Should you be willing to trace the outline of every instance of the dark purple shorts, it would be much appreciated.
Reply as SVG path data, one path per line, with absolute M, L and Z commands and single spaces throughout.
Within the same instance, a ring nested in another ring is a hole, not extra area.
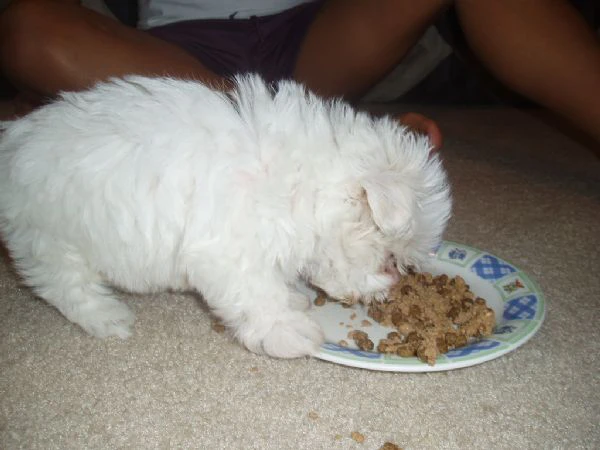
M 235 74 L 251 72 L 261 74 L 268 82 L 292 77 L 297 57 L 302 43 L 308 29 L 324 2 L 320 0 L 301 5 L 281 13 L 260 17 L 252 17 L 248 19 L 219 19 L 183 21 L 149 29 L 148 33 L 182 48 L 193 55 L 209 69 L 222 76 L 230 76 Z

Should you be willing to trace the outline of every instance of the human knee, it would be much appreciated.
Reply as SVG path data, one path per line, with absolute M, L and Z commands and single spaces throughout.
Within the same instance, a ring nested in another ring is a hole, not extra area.
M 54 4 L 51 0 L 14 0 L 0 16 L 0 64 L 9 77 L 18 79 L 29 72 L 41 69 L 40 65 L 46 65 L 53 60 L 58 60 L 65 37 L 65 24 Z

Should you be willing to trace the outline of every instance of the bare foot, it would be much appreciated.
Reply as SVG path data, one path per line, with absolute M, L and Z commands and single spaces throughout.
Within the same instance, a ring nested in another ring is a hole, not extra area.
M 398 115 L 397 119 L 403 124 L 420 133 L 426 134 L 429 138 L 433 147 L 433 151 L 438 151 L 441 147 L 443 143 L 443 139 L 441 131 L 436 122 L 420 114 L 412 112 Z

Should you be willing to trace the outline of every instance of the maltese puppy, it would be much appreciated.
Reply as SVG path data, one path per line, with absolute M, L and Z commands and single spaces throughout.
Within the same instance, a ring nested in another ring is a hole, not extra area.
M 101 83 L 86 92 L 64 93 L 58 100 L 16 121 L 0 125 L 0 216 L 2 233 L 24 282 L 40 296 L 92 336 L 128 338 L 135 315 L 117 298 L 111 287 L 142 293 L 170 289 L 199 291 L 211 309 L 249 350 L 283 358 L 314 354 L 322 342 L 324 334 L 305 312 L 311 302 L 297 287 L 299 282 L 311 283 L 335 298 L 353 301 L 383 298 L 406 265 L 418 265 L 439 242 L 452 208 L 446 175 L 427 138 L 416 134 L 389 118 L 374 118 L 340 101 L 325 101 L 291 80 L 270 86 L 254 75 L 235 78 L 235 88 L 225 95 L 195 81 L 133 76 Z

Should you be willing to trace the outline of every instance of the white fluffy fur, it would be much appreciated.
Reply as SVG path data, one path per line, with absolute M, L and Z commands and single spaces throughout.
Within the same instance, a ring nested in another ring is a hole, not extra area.
M 430 156 L 430 143 L 388 118 L 375 119 L 340 102 L 325 102 L 294 82 L 281 82 L 274 90 L 255 76 L 237 78 L 235 91 L 228 96 L 191 81 L 136 77 L 102 83 L 85 92 L 63 94 L 61 98 L 24 118 L 5 125 L 0 138 L 0 211 L 3 233 L 24 280 L 35 292 L 92 335 L 128 337 L 134 314 L 115 297 L 110 285 L 136 292 L 191 288 L 200 292 L 216 315 L 223 319 L 248 349 L 278 357 L 295 357 L 313 353 L 322 341 L 322 331 L 304 312 L 310 303 L 294 286 L 300 279 L 316 285 L 335 297 L 379 297 L 398 278 L 392 267 L 394 257 L 400 266 L 419 263 L 438 242 L 450 213 L 450 193 L 438 155 Z

